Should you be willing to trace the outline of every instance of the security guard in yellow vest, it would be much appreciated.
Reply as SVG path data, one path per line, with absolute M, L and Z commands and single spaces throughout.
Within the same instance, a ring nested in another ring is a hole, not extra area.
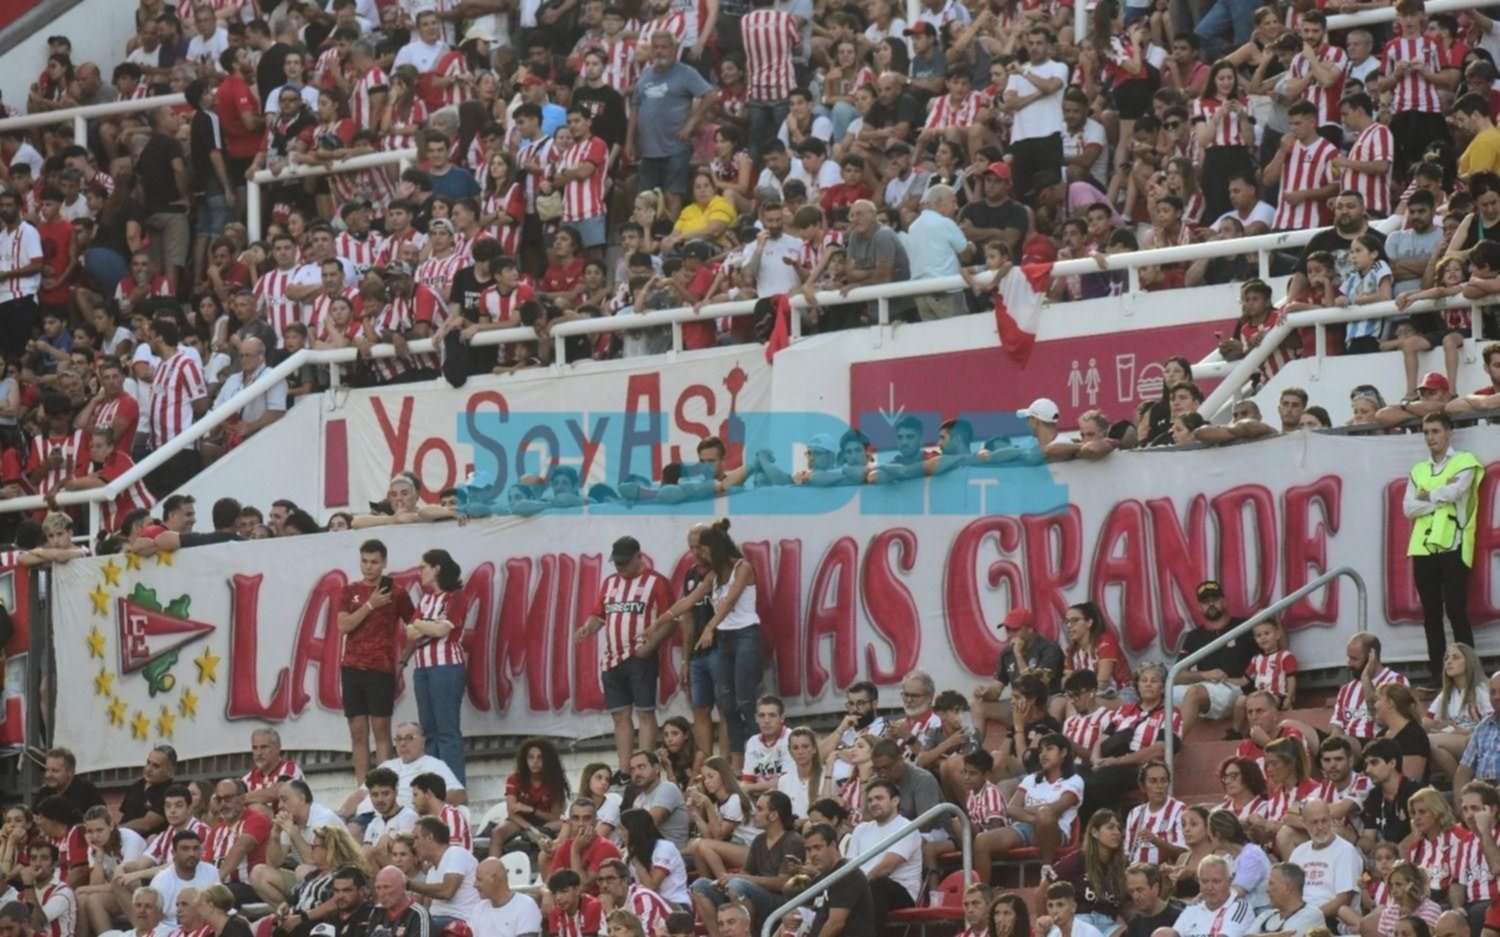
M 1473 636 L 1467 611 L 1467 582 L 1474 555 L 1478 489 L 1485 470 L 1473 454 L 1452 449 L 1453 422 L 1445 412 L 1435 412 L 1424 417 L 1422 428 L 1431 459 L 1420 462 L 1410 472 L 1403 502 L 1403 514 L 1413 522 L 1408 549 L 1418 593 L 1423 609 L 1427 643 L 1434 681 L 1442 671 L 1442 661 L 1447 644 L 1444 628 L 1444 611 L 1452 627 L 1455 642 L 1473 646 Z

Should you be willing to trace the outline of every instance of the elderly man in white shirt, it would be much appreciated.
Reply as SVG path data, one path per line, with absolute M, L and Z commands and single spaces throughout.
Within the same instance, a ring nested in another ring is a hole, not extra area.
M 244 404 L 237 416 L 222 424 L 219 430 L 202 445 L 204 464 L 213 462 L 252 435 L 284 416 L 288 406 L 286 381 L 282 380 L 275 383 L 262 394 Z M 240 370 L 226 379 L 215 400 L 215 408 L 223 406 L 242 390 L 251 385 L 267 371 L 266 348 L 262 340 L 248 335 L 240 341 Z
M 959 276 L 961 263 L 973 255 L 973 246 L 953 219 L 958 210 L 957 195 L 951 186 L 936 184 L 927 188 L 922 197 L 923 210 L 910 226 L 906 242 L 912 280 L 932 279 Z M 922 321 L 931 321 L 961 315 L 967 312 L 966 299 L 961 285 L 947 292 L 916 297 L 917 308 Z

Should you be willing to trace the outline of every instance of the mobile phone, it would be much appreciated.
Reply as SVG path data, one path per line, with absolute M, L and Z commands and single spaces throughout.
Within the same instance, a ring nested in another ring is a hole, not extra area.
M 386 591 L 393 591 L 394 586 L 392 578 L 389 576 L 381 576 L 379 588 Z

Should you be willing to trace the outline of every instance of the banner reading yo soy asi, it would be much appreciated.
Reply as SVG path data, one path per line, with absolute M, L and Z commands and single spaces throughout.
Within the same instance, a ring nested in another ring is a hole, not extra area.
M 380 529 L 398 584 L 412 589 L 421 551 L 440 546 L 456 556 L 466 573 L 459 607 L 469 662 L 464 734 L 585 736 L 606 732 L 595 643 L 573 644 L 570 635 L 592 610 L 612 540 L 636 535 L 657 567 L 682 581 L 686 527 L 716 511 L 733 515 L 732 533 L 757 571 L 759 608 L 769 648 L 766 688 L 787 698 L 794 712 L 839 710 L 842 690 L 861 678 L 889 687 L 916 668 L 928 670 L 940 686 L 967 690 L 991 672 L 1001 646 L 994 625 L 1014 603 L 1031 607 L 1043 631 L 1055 635 L 1066 604 L 1091 598 L 1102 605 L 1132 658 L 1167 658 L 1194 621 L 1193 586 L 1210 575 L 1222 579 L 1232 613 L 1246 615 L 1337 566 L 1352 565 L 1370 585 L 1370 628 L 1383 638 L 1388 660 L 1418 659 L 1426 653 L 1405 551 L 1407 527 L 1400 508 L 1403 478 L 1425 451 L 1419 437 L 1339 438 L 1301 433 L 1224 451 L 1120 453 L 1098 463 L 1053 466 L 1045 487 L 1055 498 L 1043 513 L 1022 513 L 1009 496 L 1023 481 L 1015 472 L 979 467 L 901 486 L 836 489 L 833 500 L 817 501 L 801 489 L 775 489 L 647 516 L 615 507 L 594 512 Z M 83 770 L 138 764 L 148 746 L 165 739 L 193 757 L 246 750 L 249 729 L 269 722 L 292 749 L 341 749 L 348 743 L 339 700 L 337 608 L 341 588 L 358 570 L 357 546 L 370 531 L 196 548 L 139 561 L 119 556 L 77 560 L 55 570 L 58 742 L 78 751 Z M 1481 653 L 1500 653 L 1500 563 L 1494 487 L 1500 483 L 1500 437 L 1485 428 L 1460 432 L 1456 442 L 1494 465 L 1484 481 L 1471 605 Z M 1345 580 L 1291 609 L 1292 648 L 1306 668 L 1340 666 L 1357 617 L 1353 587 Z M 674 667 L 662 667 L 664 701 L 675 694 Z M 406 693 L 397 715 L 414 714 Z

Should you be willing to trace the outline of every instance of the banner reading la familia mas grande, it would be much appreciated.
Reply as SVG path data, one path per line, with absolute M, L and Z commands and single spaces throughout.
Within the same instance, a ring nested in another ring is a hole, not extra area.
M 765 688 L 786 698 L 793 713 L 839 710 L 842 690 L 862 678 L 890 688 L 916 668 L 965 693 L 992 672 L 1002 643 L 994 625 L 1016 604 L 1031 609 L 1042 632 L 1055 635 L 1068 603 L 1098 601 L 1133 659 L 1167 659 L 1195 620 L 1194 586 L 1205 577 L 1222 579 L 1232 614 L 1247 615 L 1335 567 L 1352 565 L 1371 587 L 1369 628 L 1383 638 L 1388 660 L 1417 659 L 1426 653 L 1405 551 L 1408 527 L 1399 507 L 1406 473 L 1425 452 L 1419 437 L 1340 438 L 1301 433 L 1220 452 L 1122 452 L 1097 463 L 1042 468 L 1047 504 L 1030 511 L 1007 472 L 978 467 L 906 484 L 846 489 L 839 502 L 807 501 L 801 514 L 787 508 L 806 491 L 787 487 L 647 514 L 616 506 L 451 524 L 415 525 L 198 548 L 144 559 L 116 556 L 77 560 L 55 570 L 59 742 L 77 750 L 84 770 L 136 764 L 150 745 L 166 739 L 199 756 L 245 750 L 251 727 L 274 724 L 292 749 L 342 749 L 348 740 L 340 708 L 338 606 L 341 588 L 358 574 L 358 544 L 372 532 L 387 543 L 396 583 L 415 590 L 415 567 L 423 550 L 441 546 L 458 558 L 466 577 L 454 617 L 463 623 L 469 677 L 464 734 L 586 736 L 606 731 L 595 641 L 574 645 L 571 633 L 591 615 L 614 538 L 636 535 L 656 567 L 680 582 L 688 564 L 684 534 L 691 523 L 729 510 L 733 534 L 757 572 L 759 612 L 769 645 Z M 1482 653 L 1500 652 L 1500 589 L 1494 489 L 1500 477 L 1500 437 L 1481 429 L 1461 431 L 1455 443 L 1496 464 L 1483 483 L 1471 607 Z M 1299 603 L 1287 615 L 1293 650 L 1306 668 L 1342 665 L 1345 640 L 1357 625 L 1354 587 L 1346 580 Z M 662 699 L 682 706 L 672 666 L 662 666 Z M 412 716 L 415 705 L 405 693 L 397 715 Z M 668 642 L 665 664 L 681 651 Z

